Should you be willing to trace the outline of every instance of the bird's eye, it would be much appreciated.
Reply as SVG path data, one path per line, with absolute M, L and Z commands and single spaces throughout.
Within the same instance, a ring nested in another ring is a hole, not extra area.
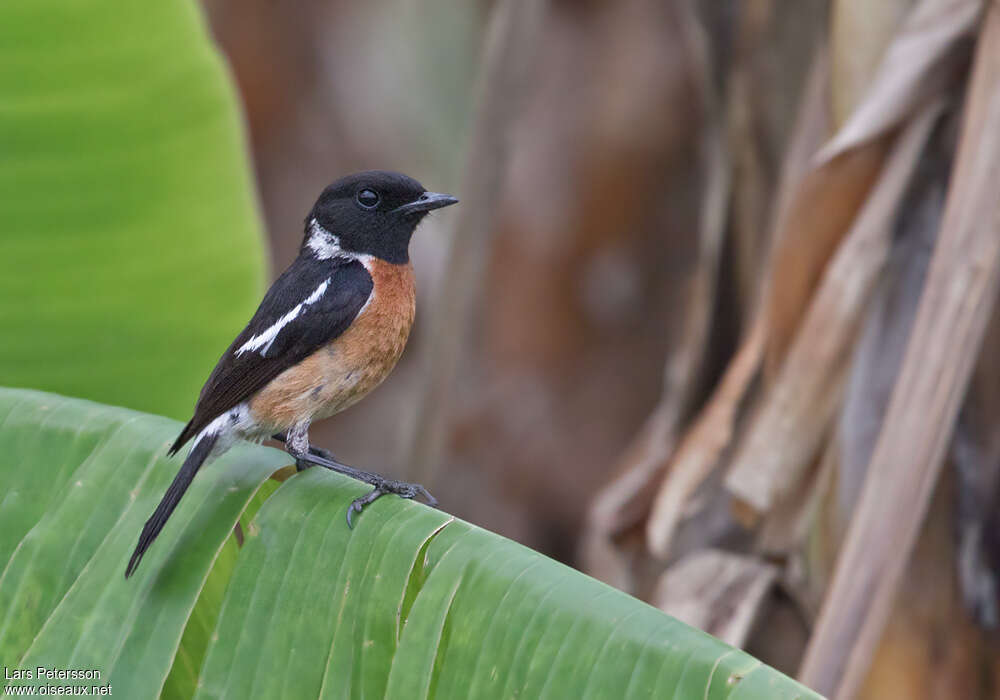
M 375 207 L 379 202 L 380 198 L 377 192 L 371 189 L 362 189 L 356 196 L 358 202 L 362 207 L 370 209 Z

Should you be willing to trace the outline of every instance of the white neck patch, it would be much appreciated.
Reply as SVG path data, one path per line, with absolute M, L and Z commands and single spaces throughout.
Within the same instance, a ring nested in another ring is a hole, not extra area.
M 306 244 L 309 249 L 312 250 L 318 259 L 328 259 L 339 256 L 344 257 L 354 257 L 345 254 L 340 245 L 340 242 L 338 237 L 320 225 L 315 218 L 310 221 L 309 228 L 310 234 Z
M 319 224 L 314 217 L 309 224 L 309 237 L 306 242 L 306 246 L 314 253 L 317 259 L 324 260 L 337 257 L 360 261 L 371 273 L 372 255 L 342 250 L 338 237 Z

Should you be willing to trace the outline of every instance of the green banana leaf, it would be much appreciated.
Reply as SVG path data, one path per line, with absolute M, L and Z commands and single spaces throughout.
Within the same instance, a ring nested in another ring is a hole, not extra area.
M 235 93 L 196 4 L 190 0 L 127 2 L 120 0 L 3 0 L 0 9 L 0 384 L 50 390 L 186 419 L 207 372 L 254 309 L 264 282 L 266 260 Z
M 110 685 L 114 696 L 129 698 L 351 698 L 675 698 L 808 699 L 820 697 L 760 662 L 620 592 L 515 543 L 417 503 L 386 496 L 364 510 L 352 531 L 346 527 L 346 507 L 366 486 L 316 467 L 279 484 L 267 478 L 290 460 L 273 448 L 242 445 L 203 469 L 132 580 L 122 574 L 141 527 L 180 465 L 163 455 L 181 425 L 167 419 L 40 392 L 0 388 L 0 567 L 0 660 L 9 669 L 94 669 L 101 679 L 58 682 L 73 685 Z M 230 533 L 242 515 L 243 543 L 239 547 Z M 35 679 L 22 682 L 37 685 L 54 681 Z

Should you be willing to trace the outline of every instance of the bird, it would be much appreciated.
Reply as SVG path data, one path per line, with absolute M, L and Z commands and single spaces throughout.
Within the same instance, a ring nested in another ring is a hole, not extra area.
M 222 355 L 200 392 L 193 414 L 167 453 L 172 456 L 190 441 L 193 445 L 171 484 L 143 528 L 125 571 L 126 580 L 133 574 L 203 464 L 221 455 L 240 439 L 259 441 L 272 437 L 284 444 L 299 472 L 315 464 L 370 484 L 373 490 L 353 501 L 347 511 L 347 527 L 353 527 L 352 516 L 381 496 L 390 492 L 409 499 L 420 495 L 434 507 L 438 503 L 423 486 L 390 479 L 340 463 L 328 451 L 309 445 L 308 429 L 313 422 L 332 416 L 356 403 L 385 379 L 403 352 L 415 315 L 415 282 L 408 250 L 413 231 L 429 212 L 458 203 L 452 195 L 427 191 L 417 180 L 397 172 L 372 170 L 344 176 L 323 190 L 305 220 L 303 240 L 297 257 L 269 288 L 250 321 Z

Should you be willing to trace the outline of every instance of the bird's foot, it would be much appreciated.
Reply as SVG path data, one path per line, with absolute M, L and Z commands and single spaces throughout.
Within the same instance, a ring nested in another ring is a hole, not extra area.
M 353 513 L 361 513 L 364 507 L 384 495 L 392 493 L 406 499 L 412 499 L 419 495 L 423 497 L 430 506 L 435 508 L 438 504 L 437 499 L 430 494 L 425 487 L 419 484 L 381 478 L 376 475 L 377 480 L 372 491 L 367 494 L 356 499 L 351 503 L 347 511 L 347 523 L 349 528 L 353 529 Z
M 422 496 L 431 507 L 437 507 L 438 501 L 422 485 L 385 478 L 377 474 L 358 469 L 341 463 L 320 453 L 330 454 L 318 448 L 300 449 L 296 450 L 286 441 L 286 446 L 296 461 L 297 470 L 302 471 L 314 465 L 320 466 L 369 484 L 374 487 L 371 492 L 354 500 L 348 508 L 347 517 L 348 526 L 353 529 L 353 515 L 362 511 L 365 506 L 373 502 L 383 495 L 392 493 L 406 499 Z M 274 439 L 281 439 L 278 435 Z
M 331 462 L 337 462 L 336 457 L 328 450 L 310 445 L 308 449 L 310 454 L 316 456 L 320 457 Z M 296 472 L 303 472 L 314 464 L 306 459 L 296 458 Z M 282 432 L 273 435 L 271 438 L 287 446 L 287 433 Z

